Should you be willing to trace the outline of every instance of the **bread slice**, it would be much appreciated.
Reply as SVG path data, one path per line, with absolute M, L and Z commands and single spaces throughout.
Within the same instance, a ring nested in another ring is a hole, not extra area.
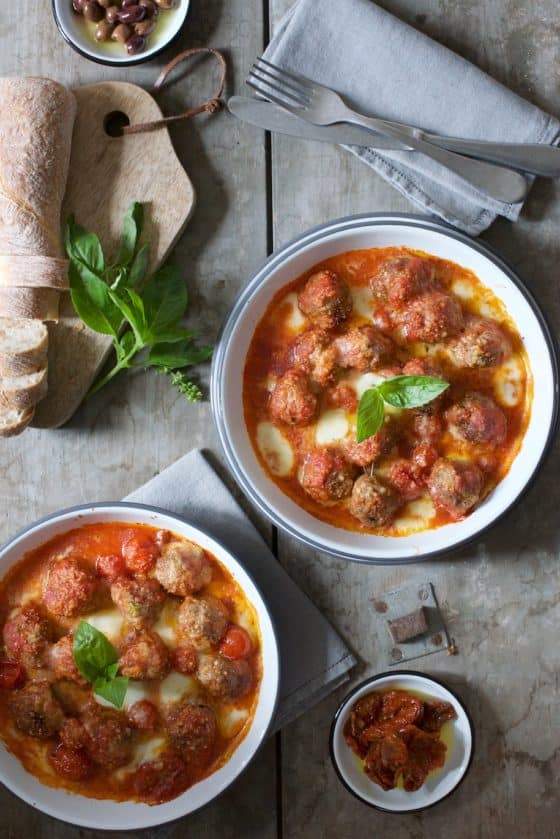
M 54 257 L 12 254 L 8 255 L 0 255 L 0 287 L 6 287 L 51 288 L 61 290 L 69 290 L 69 265 L 68 260 Z
M 22 433 L 32 420 L 34 413 L 33 407 L 24 410 L 8 407 L 0 407 L 0 437 L 11 437 Z
M 20 376 L 35 372 L 46 366 L 48 347 L 48 331 L 46 325 L 37 320 L 0 318 L 0 376 Z
M 29 408 L 37 404 L 47 393 L 48 385 L 47 368 L 45 367 L 37 372 L 21 376 L 0 377 L 0 406 L 10 407 L 22 410 Z
M 0 289 L 0 318 L 22 318 L 35 319 L 43 321 L 56 321 L 58 317 L 59 291 L 55 289 L 45 288 L 4 287 Z

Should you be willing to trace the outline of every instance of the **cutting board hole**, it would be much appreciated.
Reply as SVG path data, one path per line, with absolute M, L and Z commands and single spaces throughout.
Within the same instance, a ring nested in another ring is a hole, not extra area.
M 104 128 L 106 133 L 111 137 L 120 137 L 123 133 L 123 128 L 130 124 L 130 119 L 123 111 L 113 111 L 106 115 L 104 122 Z

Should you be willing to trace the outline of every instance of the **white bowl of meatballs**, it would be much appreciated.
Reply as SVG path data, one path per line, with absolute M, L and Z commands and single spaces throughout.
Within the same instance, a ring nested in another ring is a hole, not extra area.
M 3 783 L 24 801 L 50 815 L 79 826 L 111 830 L 134 830 L 157 825 L 185 816 L 204 805 L 228 787 L 246 767 L 266 737 L 275 710 L 279 680 L 278 649 L 273 625 L 261 594 L 238 560 L 206 533 L 168 512 L 141 505 L 122 503 L 78 507 L 53 514 L 22 531 L 0 550 L 0 773 Z
M 538 304 L 515 272 L 485 245 L 441 223 L 415 216 L 375 213 L 333 221 L 305 233 L 271 256 L 243 289 L 227 319 L 212 364 L 212 404 L 219 437 L 229 465 L 245 493 L 278 526 L 311 547 L 346 559 L 369 563 L 414 562 L 470 542 L 512 508 L 535 475 L 554 436 L 558 410 L 558 367 L 554 341 Z

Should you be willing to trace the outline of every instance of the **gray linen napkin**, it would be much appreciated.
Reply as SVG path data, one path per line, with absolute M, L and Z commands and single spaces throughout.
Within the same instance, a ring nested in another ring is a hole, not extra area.
M 553 144 L 560 138 L 560 122 L 524 100 L 467 61 L 367 0 L 298 0 L 280 23 L 265 53 L 268 59 L 337 90 L 357 110 L 363 113 L 413 124 L 436 132 L 473 139 Z M 515 221 L 523 204 L 506 204 L 487 197 L 438 164 L 415 152 L 377 152 L 371 149 L 347 146 L 349 150 L 370 166 L 414 204 L 473 235 L 477 235 L 491 224 L 498 214 Z
M 334 630 L 313 604 L 299 589 L 279 564 L 261 537 L 200 451 L 194 450 L 177 461 L 147 483 L 127 496 L 125 500 L 159 507 L 177 514 L 205 530 L 226 546 L 252 576 L 264 597 L 276 627 L 280 653 L 281 676 L 279 702 L 271 731 L 277 731 L 331 692 L 348 679 L 348 672 L 357 661 Z

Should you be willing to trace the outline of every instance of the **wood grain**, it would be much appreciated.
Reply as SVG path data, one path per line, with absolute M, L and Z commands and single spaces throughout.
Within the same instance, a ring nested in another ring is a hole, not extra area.
M 71 213 L 85 229 L 96 232 L 109 259 L 116 257 L 124 214 L 132 201 L 141 201 L 145 208 L 145 228 L 142 240 L 151 243 L 150 272 L 164 262 L 181 234 L 194 209 L 195 197 L 193 186 L 174 150 L 167 129 L 160 129 L 151 133 L 113 137 L 106 131 L 106 123 L 111 114 L 125 114 L 131 124 L 154 121 L 162 117 L 160 108 L 148 93 L 138 86 L 121 82 L 105 82 L 74 88 L 78 108 L 74 129 L 68 181 L 61 215 L 63 224 Z M 62 295 L 58 322 L 49 325 L 49 392 L 36 408 L 33 426 L 41 428 L 58 427 L 67 421 L 79 407 L 112 347 L 111 337 L 91 331 L 75 314 L 69 293 Z

